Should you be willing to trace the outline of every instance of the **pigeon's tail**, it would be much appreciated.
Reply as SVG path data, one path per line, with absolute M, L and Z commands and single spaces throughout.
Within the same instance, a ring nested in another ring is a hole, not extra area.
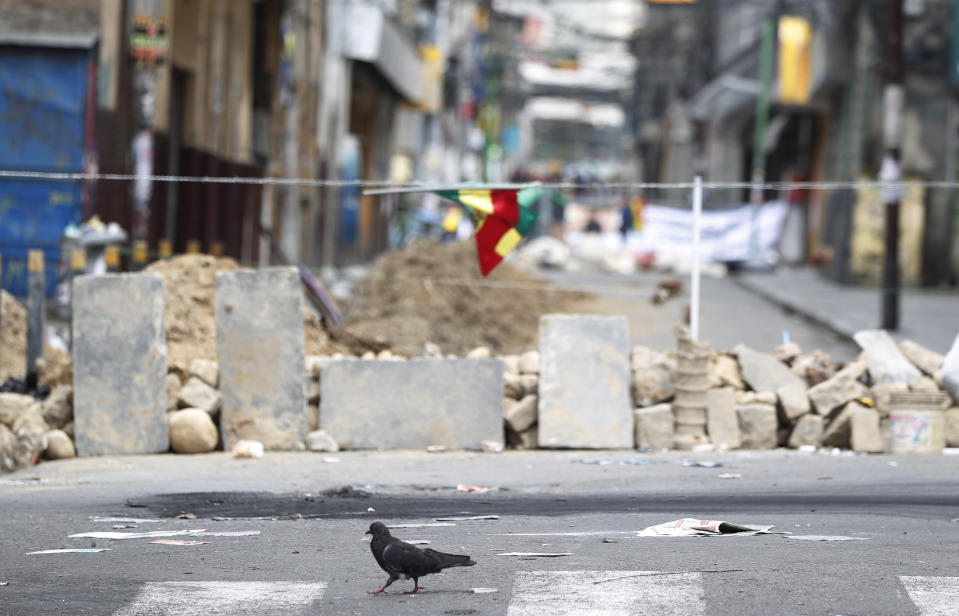
M 423 551 L 430 554 L 438 559 L 440 569 L 455 567 L 459 567 L 472 566 L 476 564 L 468 555 L 457 555 L 440 552 L 427 548 Z

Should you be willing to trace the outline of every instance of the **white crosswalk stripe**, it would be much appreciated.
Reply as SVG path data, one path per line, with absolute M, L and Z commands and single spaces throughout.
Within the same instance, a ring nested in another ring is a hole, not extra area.
M 323 596 L 327 586 L 326 582 L 244 582 L 198 581 L 194 582 L 152 582 L 144 585 L 131 604 L 115 612 L 115 616 L 206 616 L 288 614 L 308 606 Z
M 959 616 L 959 577 L 905 576 L 899 576 L 911 600 L 918 609 L 921 616 Z
M 655 614 L 661 616 L 703 616 L 705 607 L 702 573 L 664 574 L 653 571 L 530 571 L 517 573 L 507 616 L 625 616 L 635 614 Z

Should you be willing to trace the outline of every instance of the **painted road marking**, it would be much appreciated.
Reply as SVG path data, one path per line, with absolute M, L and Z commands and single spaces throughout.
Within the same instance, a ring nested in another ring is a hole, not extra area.
M 324 582 L 240 582 L 206 581 L 202 582 L 151 582 L 144 585 L 131 604 L 117 611 L 114 616 L 158 616 L 167 615 L 190 616 L 236 616 L 270 614 L 285 615 L 306 607 L 322 597 L 328 585 Z
M 705 611 L 705 600 L 701 573 L 662 574 L 655 571 L 530 571 L 517 573 L 507 616 L 627 616 L 635 614 L 655 614 L 661 616 L 702 616 Z
M 899 576 L 911 600 L 919 610 L 921 616 L 956 616 L 959 612 L 959 577 L 904 576 Z

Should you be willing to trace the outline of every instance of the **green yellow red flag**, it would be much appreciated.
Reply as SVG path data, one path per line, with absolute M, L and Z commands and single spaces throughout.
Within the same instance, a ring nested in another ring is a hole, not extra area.
M 438 195 L 458 202 L 471 209 L 476 217 L 477 227 L 475 232 L 478 258 L 481 272 L 485 277 L 511 252 L 528 233 L 537 216 L 533 208 L 540 196 L 540 188 L 536 186 L 520 189 L 475 189 L 441 190 L 435 191 Z

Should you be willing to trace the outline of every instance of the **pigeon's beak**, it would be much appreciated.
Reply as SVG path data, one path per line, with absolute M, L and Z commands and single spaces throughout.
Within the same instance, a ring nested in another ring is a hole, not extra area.
M 370 530 L 369 530 L 364 533 L 367 535 L 372 535 L 372 531 Z

